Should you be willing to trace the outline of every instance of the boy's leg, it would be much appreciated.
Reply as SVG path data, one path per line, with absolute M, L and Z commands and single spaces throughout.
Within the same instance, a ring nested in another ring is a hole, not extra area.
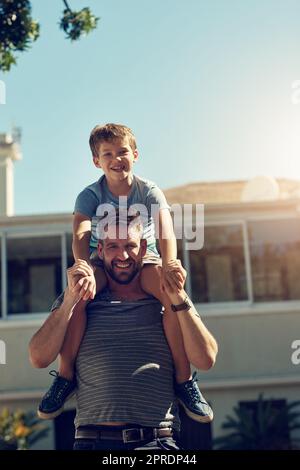
M 177 314 L 172 311 L 168 297 L 160 290 L 160 276 L 161 266 L 152 264 L 145 264 L 142 270 L 141 277 L 141 283 L 143 290 L 160 300 L 165 309 L 163 317 L 163 324 L 165 333 L 172 355 L 174 363 L 176 379 L 175 392 L 179 401 L 190 418 L 201 423 L 206 423 L 212 421 L 213 417 L 213 411 L 199 390 L 195 376 L 195 373 L 192 378 L 190 364 L 185 351 L 183 338 Z
M 143 268 L 141 274 L 141 285 L 144 291 L 160 300 L 165 309 L 163 317 L 163 324 L 165 333 L 173 358 L 176 374 L 176 382 L 181 383 L 191 379 L 191 368 L 185 350 L 180 326 L 176 314 L 170 309 L 170 302 L 167 296 L 160 290 L 160 274 L 161 268 L 159 265 L 147 264 Z
M 56 376 L 50 388 L 44 396 L 39 406 L 38 413 L 39 417 L 43 419 L 51 419 L 59 415 L 63 410 L 64 402 L 73 394 L 76 387 L 76 381 L 74 378 L 74 365 L 84 333 L 86 325 L 86 308 L 88 301 L 81 300 L 75 307 L 67 328 L 64 340 L 59 357 L 59 372 L 51 371 L 51 375 Z M 95 271 L 96 287 L 96 291 L 99 292 L 106 285 L 107 281 L 104 271 L 98 266 Z
M 96 293 L 98 293 L 102 291 L 106 286 L 107 284 L 107 278 L 102 264 L 98 263 L 93 263 L 95 267 L 95 271 L 94 274 L 96 282 Z
M 69 380 L 72 380 L 74 375 L 74 366 L 86 325 L 86 316 L 85 311 L 88 301 L 80 301 L 76 306 L 74 310 L 67 329 L 59 358 L 59 375 Z M 105 287 L 107 283 L 107 279 L 104 271 L 100 266 L 95 263 L 96 270 L 94 274 L 96 282 L 96 291 L 97 293 Z
M 53 371 L 50 372 L 55 378 L 51 386 L 42 399 L 38 409 L 38 416 L 42 419 L 52 419 L 58 416 L 63 410 L 64 404 L 74 393 L 76 386 L 76 381 L 74 377 L 74 364 L 79 348 L 85 329 L 86 319 L 85 309 L 87 302 L 81 300 L 75 307 L 69 322 L 62 347 L 59 357 L 59 372 Z
M 86 315 L 85 310 L 88 302 L 81 300 L 75 307 L 71 318 L 70 318 L 59 357 L 59 375 L 64 378 L 68 380 L 73 380 L 74 376 L 74 365 L 83 335 L 85 330 L 86 324 Z

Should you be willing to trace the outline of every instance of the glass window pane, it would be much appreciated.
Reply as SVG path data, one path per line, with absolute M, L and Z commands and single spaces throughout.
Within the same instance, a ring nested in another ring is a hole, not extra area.
M 18 239 L 7 239 L 7 272 L 8 280 L 7 284 L 8 294 L 8 313 L 12 314 L 42 312 L 48 312 L 55 298 L 61 293 L 62 288 L 61 269 L 61 237 L 56 236 L 46 237 L 30 237 Z
M 247 300 L 247 289 L 242 228 L 240 225 L 225 226 L 205 227 L 204 236 L 204 245 L 203 249 L 189 252 L 190 260 L 192 293 L 193 301 L 204 303 L 215 302 L 238 301 Z
M 177 257 L 181 262 L 184 267 L 183 251 L 182 246 L 182 240 L 177 240 Z
M 254 297 L 255 301 L 293 300 L 300 299 L 300 285 L 299 281 L 300 263 L 300 221 L 296 219 L 281 220 L 257 221 L 248 224 L 251 261 Z

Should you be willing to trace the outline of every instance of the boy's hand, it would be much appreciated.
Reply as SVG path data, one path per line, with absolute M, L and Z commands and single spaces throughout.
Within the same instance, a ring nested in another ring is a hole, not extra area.
M 94 269 L 84 260 L 78 259 L 71 268 L 70 267 L 67 271 L 68 285 L 71 291 L 74 293 L 79 291 L 79 296 L 82 300 L 86 300 L 93 299 L 96 293 L 96 283 L 94 275 Z
M 79 279 L 78 283 L 81 287 L 80 295 L 82 296 L 82 300 L 86 301 L 94 299 L 96 292 L 96 282 L 95 278 L 93 272 L 93 274 Z
M 178 292 L 184 289 L 184 286 L 186 278 L 186 271 L 183 267 L 179 259 L 175 260 L 171 260 L 166 264 L 162 266 L 162 270 L 161 287 L 162 291 Z

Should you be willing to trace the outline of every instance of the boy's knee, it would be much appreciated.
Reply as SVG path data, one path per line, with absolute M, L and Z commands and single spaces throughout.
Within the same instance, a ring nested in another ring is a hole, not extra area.
M 161 302 L 162 292 L 160 288 L 161 272 L 161 267 L 157 265 L 152 265 L 148 264 L 144 265 L 141 271 L 141 286 L 143 290 L 149 294 L 154 296 Z
M 160 281 L 161 275 L 161 271 L 162 269 L 160 265 L 150 264 L 144 264 L 141 271 L 141 277 L 148 278 L 155 276 L 155 278 L 159 279 Z
M 97 293 L 101 291 L 105 287 L 106 287 L 108 280 L 107 282 L 107 277 L 103 268 L 104 267 L 99 265 L 99 264 L 97 265 L 93 265 L 95 266 L 95 270 L 94 275 L 96 283 L 96 291 Z

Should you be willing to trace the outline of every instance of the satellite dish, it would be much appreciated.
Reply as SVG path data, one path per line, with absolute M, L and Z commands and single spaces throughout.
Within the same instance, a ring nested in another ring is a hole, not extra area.
M 267 176 L 257 176 L 246 183 L 242 192 L 241 197 L 242 202 L 278 200 L 280 195 L 279 185 L 275 179 L 271 177 Z

